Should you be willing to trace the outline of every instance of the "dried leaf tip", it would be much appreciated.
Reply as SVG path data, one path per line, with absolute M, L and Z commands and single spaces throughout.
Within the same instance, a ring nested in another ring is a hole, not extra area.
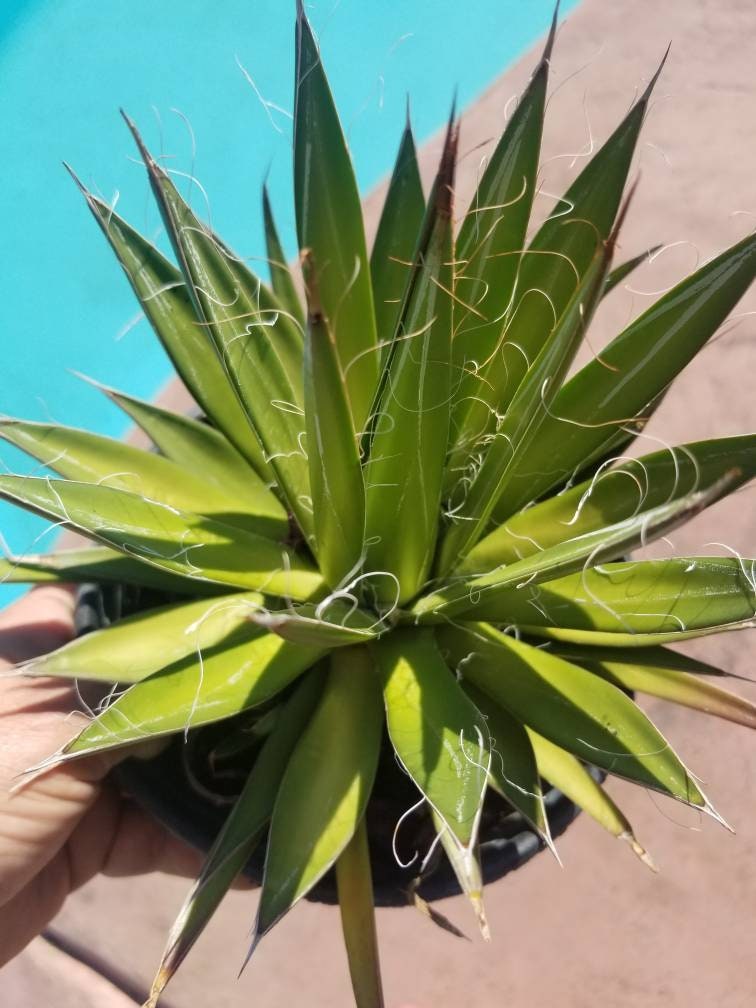
M 619 835 L 619 839 L 623 840 L 629 845 L 633 852 L 640 860 L 647 867 L 656 874 L 660 871 L 648 852 L 637 840 L 632 832 L 626 831 Z
M 173 975 L 173 971 L 168 971 L 165 966 L 161 966 L 155 978 L 151 987 L 149 996 L 141 1008 L 157 1008 L 161 996 L 168 982 Z
M 454 187 L 459 137 L 459 124 L 456 120 L 456 92 L 454 97 L 439 167 L 436 186 L 435 202 L 437 213 L 441 216 L 449 218 L 452 216 Z

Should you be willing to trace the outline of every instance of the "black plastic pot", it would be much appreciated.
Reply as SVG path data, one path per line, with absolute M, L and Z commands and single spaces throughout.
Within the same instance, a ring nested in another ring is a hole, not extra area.
M 120 786 L 167 828 L 203 853 L 210 848 L 230 808 L 212 801 L 194 786 L 186 772 L 183 737 L 175 737 L 162 753 L 149 761 L 128 759 L 113 772 Z M 407 891 L 417 872 L 418 861 L 403 869 L 394 858 L 391 841 L 395 822 L 418 801 L 418 793 L 414 785 L 398 766 L 386 738 L 373 793 L 367 811 L 369 836 L 380 838 L 370 848 L 376 906 L 401 906 L 407 903 Z M 526 863 L 545 846 L 523 817 L 489 788 L 481 824 L 480 855 L 484 882 L 491 883 Z M 86 585 L 80 590 L 76 615 L 76 629 L 80 635 L 102 627 L 123 615 L 170 601 L 163 593 L 145 592 L 126 587 Z M 432 901 L 460 893 L 459 885 L 447 860 L 438 856 L 418 891 L 427 900 Z M 544 796 L 552 837 L 560 836 L 580 812 L 578 808 L 559 791 L 551 787 Z M 330 904 L 337 902 L 334 874 L 330 871 L 308 895 L 308 899 Z M 423 827 L 409 817 L 407 831 L 421 855 L 429 848 L 432 834 L 423 836 Z M 261 843 L 244 870 L 249 878 L 258 883 L 262 876 L 265 845 Z M 411 860 L 414 849 L 404 850 L 401 831 L 397 841 L 403 861 Z

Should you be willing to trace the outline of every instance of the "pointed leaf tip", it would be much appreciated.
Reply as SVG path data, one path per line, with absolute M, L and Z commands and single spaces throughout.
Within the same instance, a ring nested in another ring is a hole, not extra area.
M 672 43 L 670 41 L 659 65 L 638 101 L 638 104 L 646 104 L 649 100 L 652 93 L 660 77 L 670 52 Z
M 72 167 L 67 161 L 63 160 L 62 165 L 86 199 L 90 200 L 91 194 L 87 188 L 78 176 Z
M 135 123 L 122 107 L 119 111 L 135 142 L 146 168 L 151 175 L 160 176 L 166 175 L 163 170 L 153 157 L 146 146 L 138 129 Z
M 649 853 L 637 840 L 633 833 L 628 831 L 619 834 L 619 838 L 627 843 L 641 862 L 653 872 L 659 874 L 659 869 Z
M 558 24 L 558 19 L 560 2 L 557 0 L 552 17 L 551 24 L 540 63 L 537 70 L 550 61 L 552 55 Z

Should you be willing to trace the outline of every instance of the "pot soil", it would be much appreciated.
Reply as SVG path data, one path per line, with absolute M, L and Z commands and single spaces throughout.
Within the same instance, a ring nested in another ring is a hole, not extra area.
M 216 755 L 227 746 L 229 737 L 243 738 L 250 714 L 191 731 L 187 739 L 177 735 L 159 755 L 149 760 L 128 759 L 113 772 L 119 786 L 176 835 L 204 853 L 209 850 L 242 785 L 255 746 L 241 746 L 233 758 L 228 751 L 220 761 Z M 374 787 L 367 809 L 375 904 L 382 907 L 407 905 L 409 889 L 417 873 L 419 864 L 434 841 L 431 819 L 421 808 L 406 816 L 396 838 L 396 850 L 405 868 L 393 856 L 393 840 L 396 823 L 420 799 L 416 787 L 397 763 L 386 735 Z M 480 856 L 484 883 L 490 883 L 519 868 L 546 846 L 520 814 L 491 789 L 487 791 L 480 827 Z M 181 599 L 165 593 L 126 586 L 85 585 L 80 588 L 76 612 L 76 630 L 79 635 L 98 629 L 123 616 Z M 459 884 L 439 845 L 417 892 L 430 902 L 460 893 Z M 579 813 L 579 809 L 556 788 L 544 790 L 544 802 L 553 838 L 560 836 Z M 335 876 L 331 870 L 306 896 L 310 900 L 331 904 L 337 903 Z M 244 870 L 250 881 L 261 882 L 266 844 L 261 843 Z

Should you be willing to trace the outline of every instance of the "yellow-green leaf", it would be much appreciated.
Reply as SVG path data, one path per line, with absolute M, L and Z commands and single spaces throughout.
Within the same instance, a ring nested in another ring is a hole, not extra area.
M 149 1005 L 156 1005 L 160 995 L 199 937 L 237 875 L 242 869 L 260 841 L 272 811 L 280 782 L 292 751 L 306 725 L 322 689 L 323 677 L 319 669 L 315 669 L 304 677 L 277 717 L 275 727 L 261 748 L 242 791 L 208 854 L 199 877 L 187 897 L 171 929 L 160 967 L 152 986 Z
M 331 656 L 331 665 L 320 702 L 290 759 L 274 807 L 268 841 L 268 849 L 253 946 L 331 867 L 350 841 L 364 812 L 372 786 L 379 754 L 383 721 L 379 679 L 366 648 L 340 649 Z
M 630 781 L 661 792 L 708 812 L 713 811 L 695 780 L 676 755 L 669 744 L 635 703 L 615 686 L 564 660 L 506 635 L 485 624 L 476 624 L 468 628 L 444 627 L 437 631 L 440 642 L 448 651 L 455 668 L 523 723 L 578 757 Z
M 635 854 L 652 870 L 656 870 L 652 860 L 646 851 L 639 843 L 629 821 L 603 787 L 594 779 L 577 758 L 531 729 L 525 728 L 530 739 L 541 776 L 614 836 L 627 842 Z
M 383 678 L 388 731 L 397 756 L 421 792 L 468 856 L 472 858 L 491 759 L 486 721 L 463 692 L 441 656 L 431 630 L 399 629 L 384 637 L 373 646 Z
M 322 594 L 324 587 L 321 577 L 311 564 L 286 547 L 248 531 L 130 493 L 101 485 L 32 477 L 0 476 L 0 496 L 151 565 L 191 579 L 229 585 L 240 588 L 263 590 L 268 593 L 305 602 Z
M 0 419 L 0 437 L 36 458 L 45 465 L 69 480 L 93 483 L 127 491 L 178 508 L 213 516 L 218 520 L 274 538 L 285 538 L 289 529 L 285 514 L 274 497 L 266 492 L 257 496 L 253 493 L 255 484 L 263 489 L 257 476 L 252 472 L 250 481 L 252 492 L 245 495 L 231 480 L 222 488 L 160 455 L 123 442 L 86 431 L 51 424 Z
M 322 650 L 294 645 L 249 623 L 235 632 L 233 636 L 197 655 L 188 656 L 131 686 L 93 720 L 57 754 L 41 765 L 47 767 L 88 754 L 169 734 L 184 733 L 201 725 L 219 721 L 261 704 L 277 694 L 322 656 Z
M 55 651 L 32 660 L 19 667 L 25 674 L 117 682 L 125 684 L 138 682 L 163 668 L 188 656 L 198 656 L 250 622 L 250 616 L 265 603 L 263 595 L 247 592 L 160 607 L 122 619 L 105 628 L 77 638 Z

